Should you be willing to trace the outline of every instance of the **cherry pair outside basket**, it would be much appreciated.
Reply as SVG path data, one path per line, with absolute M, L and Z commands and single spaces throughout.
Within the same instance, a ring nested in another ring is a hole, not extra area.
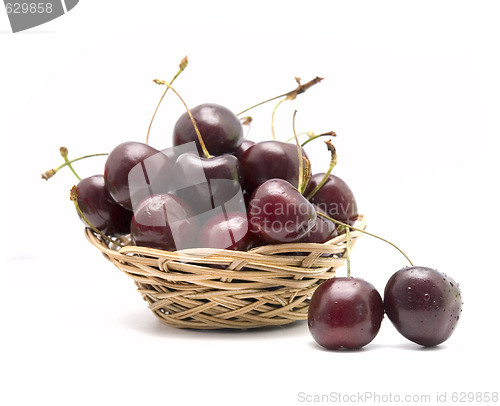
M 86 228 L 86 237 L 108 260 L 134 280 L 139 292 L 160 321 L 173 327 L 200 329 L 243 329 L 286 324 L 299 320 L 307 319 L 309 301 L 314 291 L 322 281 L 334 277 L 336 269 L 346 264 L 346 233 L 342 234 L 323 244 L 297 243 L 261 246 L 245 252 L 228 250 L 196 248 L 172 252 L 129 245 L 122 247 L 108 244 L 91 230 Z M 360 215 L 354 227 L 364 230 L 366 226 L 365 217 Z M 360 235 L 360 231 L 350 232 L 352 245 Z M 127 245 L 127 237 L 121 240 Z

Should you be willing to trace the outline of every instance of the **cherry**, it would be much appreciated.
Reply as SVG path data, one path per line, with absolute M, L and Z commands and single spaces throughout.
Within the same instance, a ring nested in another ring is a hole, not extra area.
M 308 197 L 311 202 L 315 204 L 323 210 L 329 216 L 346 224 L 353 225 L 357 219 L 358 215 L 358 210 L 356 201 L 353 193 L 347 184 L 340 178 L 334 175 L 330 174 L 319 190 L 311 197 L 309 197 L 311 193 L 322 181 L 324 177 L 324 173 L 319 173 L 312 176 L 305 191 L 304 195 Z
M 404 267 L 391 276 L 385 288 L 384 297 L 385 312 L 398 331 L 407 339 L 423 346 L 433 346 L 441 344 L 451 336 L 458 322 L 462 308 L 461 292 L 457 283 L 450 277 L 434 269 L 418 266 Z
M 149 172 L 154 166 L 158 166 L 157 172 L 161 172 L 167 175 L 171 173 L 172 168 L 172 164 L 165 154 L 163 154 L 146 144 L 135 142 L 124 142 L 113 149 L 106 160 L 104 174 L 106 185 L 111 195 L 116 202 L 127 209 L 132 210 L 133 206 L 130 193 L 129 180 L 129 172 L 137 165 L 143 163 L 149 157 L 155 156 L 144 171 Z M 138 202 L 141 198 L 135 197 L 133 201 Z M 140 197 L 144 197 L 143 193 L 139 193 Z M 164 180 L 168 184 L 169 180 Z
M 195 243 L 199 228 L 197 219 L 187 204 L 178 197 L 172 194 L 161 194 L 151 196 L 143 200 L 136 209 L 131 224 L 131 238 L 134 245 L 147 247 L 171 251 L 188 248 L 193 248 Z
M 239 119 L 227 108 L 217 104 L 210 103 L 206 103 L 191 109 L 191 113 L 202 136 L 207 149 L 212 155 L 220 155 L 226 153 L 233 153 L 239 148 L 243 140 L 243 128 Z M 189 114 L 185 111 L 176 122 L 173 133 L 173 145 L 176 146 L 195 141 L 201 156 L 202 150 L 199 139 Z
M 363 279 L 339 277 L 330 279 L 322 283 L 316 290 L 311 299 L 308 312 L 308 326 L 311 334 L 316 342 L 327 349 L 358 349 L 371 342 L 379 332 L 384 313 L 384 308 L 382 299 L 375 287 Z
M 297 145 L 278 141 L 263 141 L 249 147 L 243 155 L 240 162 L 242 168 L 244 188 L 251 194 L 258 186 L 271 179 L 284 179 L 297 188 L 299 180 L 299 162 Z M 307 158 L 306 151 L 302 150 L 303 157 Z
M 109 193 L 105 185 L 104 178 L 102 175 L 95 175 L 90 177 L 83 179 L 77 184 L 78 192 L 77 202 L 81 210 L 87 219 L 92 225 L 103 233 L 109 236 L 120 236 L 130 233 L 130 223 L 133 213 L 126 209 L 116 203 Z M 88 224 L 82 219 L 83 223 Z
M 313 226 L 309 232 L 308 232 L 301 238 L 296 242 L 309 243 L 324 243 L 338 235 L 338 230 L 335 223 L 331 221 L 320 215 L 317 215 L 316 220 Z M 323 210 L 319 206 L 312 204 L 317 212 L 325 214 Z
M 263 240 L 270 243 L 284 243 L 293 242 L 298 240 L 311 230 L 316 220 L 316 211 L 313 205 L 295 188 L 287 181 L 280 179 L 270 179 L 258 187 L 254 192 L 250 200 L 248 210 L 248 214 L 250 230 Z
M 243 196 L 241 195 L 240 178 L 240 169 L 238 160 L 235 156 L 228 154 L 207 158 L 200 157 L 193 153 L 187 153 L 181 154 L 175 163 L 173 170 L 173 176 L 176 189 L 176 194 L 186 201 L 196 214 L 204 213 L 224 204 L 234 198 L 241 197 L 241 209 L 244 210 Z
M 255 145 L 255 142 L 247 139 L 243 139 L 242 143 L 238 149 L 234 152 L 234 155 L 240 160 L 241 160 L 243 155 L 246 151 L 248 149 L 252 146 Z
M 256 239 L 249 230 L 247 216 L 245 213 L 237 212 L 222 212 L 212 218 L 204 224 L 200 231 L 199 240 L 199 247 L 226 249 L 245 251 L 254 246 Z

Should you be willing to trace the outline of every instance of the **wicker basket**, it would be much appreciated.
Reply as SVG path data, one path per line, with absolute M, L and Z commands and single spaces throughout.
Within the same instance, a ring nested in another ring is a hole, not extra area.
M 262 246 L 246 252 L 211 249 L 193 249 L 171 252 L 129 245 L 121 248 L 109 245 L 89 229 L 85 229 L 87 239 L 103 253 L 105 257 L 134 280 L 142 297 L 149 303 L 149 307 L 162 323 L 181 328 L 210 329 L 232 328 L 243 329 L 275 325 L 282 325 L 307 318 L 309 300 L 314 291 L 323 280 L 334 277 L 336 269 L 346 264 L 346 235 L 342 234 L 323 244 L 301 243 Z M 366 225 L 364 216 L 359 216 L 356 227 L 363 230 Z M 353 244 L 361 233 L 355 231 L 350 233 Z

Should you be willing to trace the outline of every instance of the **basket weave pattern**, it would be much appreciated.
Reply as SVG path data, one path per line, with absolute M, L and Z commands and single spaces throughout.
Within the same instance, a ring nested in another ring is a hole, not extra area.
M 191 249 L 172 252 L 129 245 L 121 248 L 109 245 L 89 229 L 85 229 L 87 239 L 103 253 L 106 258 L 135 281 L 139 292 L 160 321 L 168 325 L 182 328 L 213 329 L 227 328 L 240 329 L 286 324 L 307 318 L 309 300 L 317 286 L 324 280 L 334 277 L 336 269 L 346 264 L 346 235 L 342 234 L 323 244 L 301 243 L 262 246 L 246 252 L 214 249 Z M 364 216 L 359 216 L 356 227 L 363 230 L 366 225 Z M 351 235 L 353 244 L 361 233 L 354 231 Z

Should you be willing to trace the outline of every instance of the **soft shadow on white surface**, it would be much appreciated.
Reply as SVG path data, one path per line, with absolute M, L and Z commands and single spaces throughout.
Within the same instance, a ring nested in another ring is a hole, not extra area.
M 194 329 L 181 329 L 166 325 L 157 319 L 151 311 L 146 309 L 143 311 L 131 312 L 120 317 L 119 320 L 123 325 L 126 328 L 142 334 L 153 335 L 159 337 L 180 337 L 190 339 L 246 339 L 250 338 L 283 339 L 283 336 L 290 337 L 300 337 L 307 333 L 306 321 L 299 321 L 282 326 L 274 326 L 242 330 L 234 329 L 216 329 L 212 330 Z

